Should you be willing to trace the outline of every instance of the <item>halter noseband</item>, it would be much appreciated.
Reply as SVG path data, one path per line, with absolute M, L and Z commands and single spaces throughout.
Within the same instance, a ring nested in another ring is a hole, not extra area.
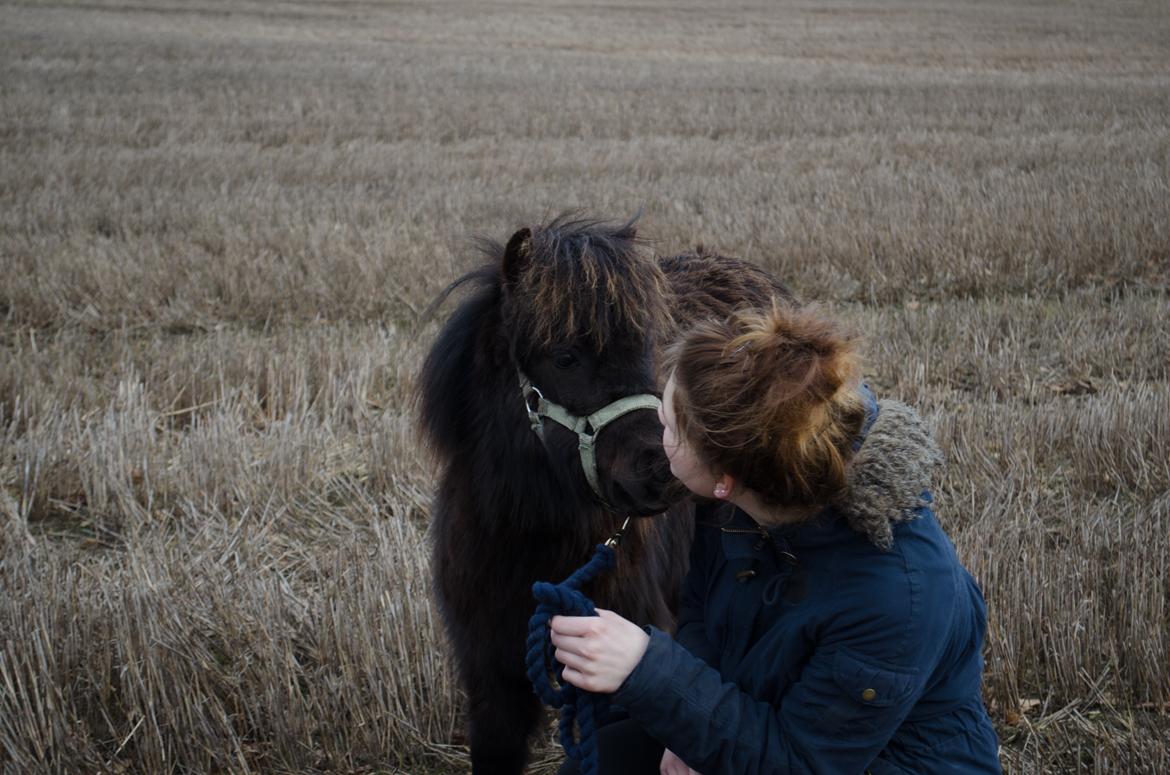
M 641 409 L 657 410 L 661 404 L 660 399 L 650 394 L 641 394 L 623 397 L 584 417 L 574 415 L 562 406 L 547 400 L 522 371 L 518 369 L 519 383 L 523 400 L 530 424 L 533 430 L 547 448 L 544 432 L 544 418 L 549 419 L 577 434 L 580 457 L 583 470 L 590 487 L 602 502 L 608 504 L 601 491 L 596 462 L 595 449 L 596 439 L 605 426 L 627 413 Z

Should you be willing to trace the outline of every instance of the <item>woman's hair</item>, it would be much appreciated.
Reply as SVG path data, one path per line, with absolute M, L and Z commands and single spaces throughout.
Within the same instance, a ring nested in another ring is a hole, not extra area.
M 673 407 L 679 434 L 714 470 L 732 474 L 771 505 L 789 507 L 823 505 L 840 495 L 845 486 L 845 469 L 865 420 L 867 406 L 860 391 L 860 360 L 854 339 L 815 306 L 794 307 L 775 302 L 770 310 L 739 311 L 723 321 L 706 321 L 695 326 L 667 351 L 665 364 L 676 380 Z

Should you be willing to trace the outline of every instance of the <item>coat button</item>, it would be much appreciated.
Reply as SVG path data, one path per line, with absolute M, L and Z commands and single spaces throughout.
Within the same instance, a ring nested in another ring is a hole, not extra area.
M 877 695 L 876 691 L 872 688 L 868 688 L 863 691 L 861 695 L 863 700 L 868 702 L 874 700 Z
M 757 574 L 755 570 L 748 569 L 736 573 L 736 578 L 738 582 L 745 583 Z

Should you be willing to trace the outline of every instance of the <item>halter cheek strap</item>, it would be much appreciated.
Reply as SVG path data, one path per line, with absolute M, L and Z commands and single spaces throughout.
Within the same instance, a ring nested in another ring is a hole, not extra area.
M 661 400 L 650 394 L 640 394 L 621 398 L 584 417 L 573 414 L 562 406 L 547 400 L 525 375 L 518 370 L 520 388 L 531 427 L 547 448 L 544 432 L 544 419 L 549 419 L 577 434 L 580 459 L 585 476 L 594 493 L 604 502 L 597 470 L 595 446 L 598 435 L 605 426 L 627 413 L 642 409 L 658 410 Z

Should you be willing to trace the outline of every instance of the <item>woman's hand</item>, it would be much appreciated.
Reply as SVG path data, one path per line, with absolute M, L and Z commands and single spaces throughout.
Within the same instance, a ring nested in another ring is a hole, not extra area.
M 665 749 L 660 765 L 660 775 L 700 775 L 697 772 L 691 769 L 678 757 L 668 749 Z
M 583 690 L 598 693 L 610 693 L 615 692 L 637 665 L 648 647 L 649 637 L 641 628 L 611 611 L 597 608 L 597 616 L 585 617 L 554 616 L 550 624 L 552 644 L 556 647 L 555 658 L 565 666 L 562 675 L 567 682 Z

